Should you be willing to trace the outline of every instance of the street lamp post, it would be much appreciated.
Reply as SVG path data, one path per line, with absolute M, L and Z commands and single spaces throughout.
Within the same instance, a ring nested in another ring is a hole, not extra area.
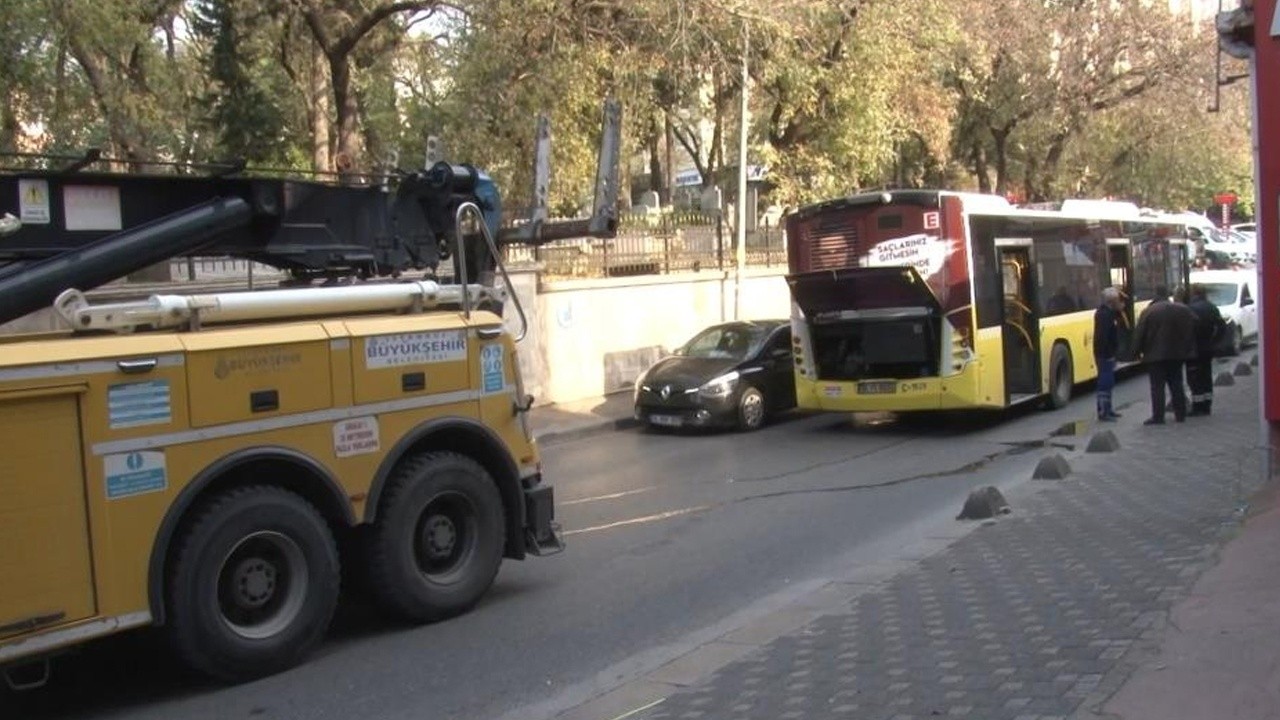
M 748 26 L 744 19 L 743 28 L 743 41 L 741 89 L 741 106 L 739 136 L 736 247 L 734 316 L 737 321 L 741 319 L 741 303 L 742 279 L 746 256 L 747 188 L 747 150 L 749 121 L 748 112 L 748 85 L 749 81 L 748 68 L 749 36 Z

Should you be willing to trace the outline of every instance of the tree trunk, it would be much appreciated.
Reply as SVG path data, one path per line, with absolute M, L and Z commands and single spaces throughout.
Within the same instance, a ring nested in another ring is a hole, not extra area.
M 313 170 L 320 172 L 329 172 L 333 170 L 331 150 L 331 136 L 329 96 L 326 80 L 326 60 L 322 50 L 317 46 L 313 48 L 308 91 L 309 98 L 308 109 L 311 123 Z
M 973 172 L 978 184 L 979 191 L 983 193 L 989 193 L 992 191 L 986 153 L 981 143 L 975 139 L 972 148 L 970 156 Z
M 337 151 L 335 157 L 335 168 L 340 174 L 344 182 L 353 181 L 352 175 L 361 169 L 360 144 L 358 121 L 359 109 L 356 96 L 351 86 L 351 71 L 349 58 L 345 55 L 329 55 L 329 66 L 332 83 L 336 114 L 337 136 Z
M 666 205 L 667 200 L 664 196 L 663 167 L 661 159 L 659 137 L 660 129 L 656 118 L 651 118 L 648 135 L 646 139 L 649 169 L 649 175 L 648 190 L 658 193 L 661 204 Z
M 1007 149 L 1009 132 L 1002 130 L 992 130 L 994 144 L 996 181 L 995 186 L 995 193 L 1003 196 L 1007 194 L 1008 188 L 1008 153 Z

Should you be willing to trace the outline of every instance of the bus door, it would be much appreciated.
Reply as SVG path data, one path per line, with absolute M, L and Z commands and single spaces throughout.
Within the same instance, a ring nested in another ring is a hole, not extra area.
M 1003 293 L 1003 314 L 1002 335 L 1007 401 L 1011 404 L 1041 393 L 1039 353 L 1039 323 L 1035 293 L 1036 284 L 1035 269 L 1032 263 L 1030 241 L 1006 241 L 996 240 L 1000 264 Z
M 1131 339 L 1135 321 L 1132 270 L 1132 251 L 1130 241 L 1126 239 L 1109 239 L 1107 243 L 1108 247 L 1108 263 L 1110 283 L 1124 293 L 1124 309 L 1121 315 L 1121 322 L 1118 331 L 1118 339 L 1117 358 L 1122 359 L 1132 358 Z

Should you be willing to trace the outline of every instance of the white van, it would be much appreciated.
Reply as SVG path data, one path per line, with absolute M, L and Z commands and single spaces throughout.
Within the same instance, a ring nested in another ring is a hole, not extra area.
M 1250 270 L 1205 270 L 1190 272 L 1190 283 L 1205 285 L 1207 299 L 1219 308 L 1231 334 L 1233 354 L 1238 354 L 1245 344 L 1256 341 L 1258 330 L 1257 310 L 1255 289 L 1257 280 L 1255 272 Z

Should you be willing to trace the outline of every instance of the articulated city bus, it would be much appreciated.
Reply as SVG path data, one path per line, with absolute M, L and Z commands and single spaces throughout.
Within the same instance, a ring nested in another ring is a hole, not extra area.
M 1074 384 L 1096 378 L 1091 321 L 1103 287 L 1117 285 L 1127 296 L 1121 342 L 1123 360 L 1134 318 L 1154 295 L 1157 287 L 1186 284 L 1189 268 L 1188 244 L 1184 226 L 1170 218 L 1145 214 L 1131 204 L 1100 201 L 1068 201 L 1053 210 L 1015 208 L 1001 197 L 941 191 L 912 190 L 861 194 L 803 208 L 788 218 L 789 275 L 798 403 L 801 408 L 841 411 L 903 411 L 1006 407 L 1034 400 L 1057 408 L 1069 401 Z

